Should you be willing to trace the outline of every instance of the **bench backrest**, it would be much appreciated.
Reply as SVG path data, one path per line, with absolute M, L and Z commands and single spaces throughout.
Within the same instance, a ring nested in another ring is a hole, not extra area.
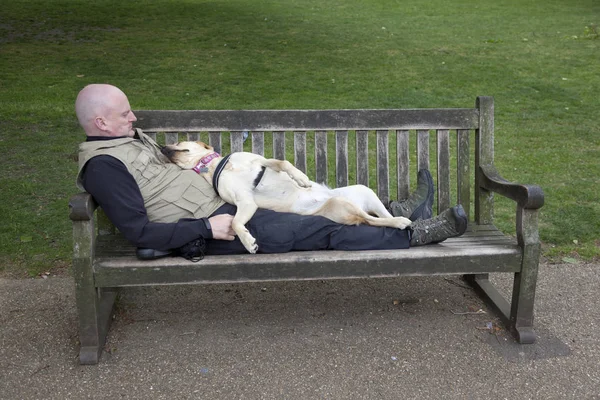
M 210 144 L 219 153 L 250 151 L 268 157 L 286 159 L 286 151 L 293 154 L 293 164 L 317 182 L 337 187 L 355 183 L 370 186 L 385 203 L 388 199 L 406 198 L 410 190 L 411 158 L 414 165 L 413 173 L 423 168 L 437 171 L 437 209 L 442 210 L 456 203 L 462 204 L 469 216 L 472 201 L 475 207 L 474 221 L 484 224 L 492 222 L 492 201 L 490 192 L 480 189 L 471 192 L 472 181 L 478 189 L 478 165 L 493 165 L 493 98 L 478 96 L 475 108 L 435 109 L 329 110 L 185 110 L 134 110 L 138 120 L 135 125 L 154 137 L 157 141 L 168 144 L 186 140 L 201 140 Z M 390 178 L 397 193 L 390 195 Z M 430 135 L 433 131 L 435 136 L 432 141 L 436 145 L 430 146 Z M 328 175 L 331 168 L 335 168 L 335 174 Z M 370 172 L 375 175 L 370 183 Z M 450 184 L 454 179 L 456 187 Z

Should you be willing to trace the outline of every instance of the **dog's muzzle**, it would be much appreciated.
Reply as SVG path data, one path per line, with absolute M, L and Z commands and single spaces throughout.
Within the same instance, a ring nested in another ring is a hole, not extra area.
M 161 153 L 166 156 L 170 158 L 170 157 L 175 151 L 166 147 L 167 146 L 161 146 L 160 149 Z

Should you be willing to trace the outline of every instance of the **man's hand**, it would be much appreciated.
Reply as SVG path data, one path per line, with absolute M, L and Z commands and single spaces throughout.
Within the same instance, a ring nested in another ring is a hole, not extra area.
M 227 214 L 219 214 L 208 219 L 211 225 L 213 237 L 215 239 L 222 240 L 226 240 L 233 241 L 236 235 L 232 228 L 233 215 Z

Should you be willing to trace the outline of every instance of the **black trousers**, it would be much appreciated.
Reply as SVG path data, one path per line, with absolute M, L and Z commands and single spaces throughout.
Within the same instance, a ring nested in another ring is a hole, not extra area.
M 409 248 L 409 238 L 408 231 L 394 228 L 363 225 L 352 226 L 339 224 L 320 216 L 309 216 L 259 209 L 245 226 L 257 240 L 259 253 L 282 253 L 292 251 L 323 250 L 361 250 L 404 249 Z M 233 241 L 219 240 L 207 240 L 206 254 L 212 255 L 235 254 L 243 254 L 248 252 L 237 237 Z M 237 207 L 226 203 L 211 215 L 228 214 L 235 215 Z

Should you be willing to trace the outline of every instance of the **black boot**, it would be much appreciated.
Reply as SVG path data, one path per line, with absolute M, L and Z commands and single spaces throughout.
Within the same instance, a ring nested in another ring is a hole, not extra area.
M 426 220 L 432 218 L 432 208 L 434 196 L 434 189 L 432 176 L 428 170 L 423 169 L 418 172 L 417 183 L 417 188 L 407 199 L 400 201 L 392 201 L 389 206 L 391 214 L 396 217 L 402 216 L 413 221 L 420 219 Z
M 466 230 L 468 222 L 465 212 L 461 204 L 456 206 L 446 210 L 442 213 L 434 218 L 426 220 L 419 220 L 415 222 L 410 226 L 411 233 L 410 246 L 418 246 L 433 243 L 440 243 L 448 238 L 462 235 Z

